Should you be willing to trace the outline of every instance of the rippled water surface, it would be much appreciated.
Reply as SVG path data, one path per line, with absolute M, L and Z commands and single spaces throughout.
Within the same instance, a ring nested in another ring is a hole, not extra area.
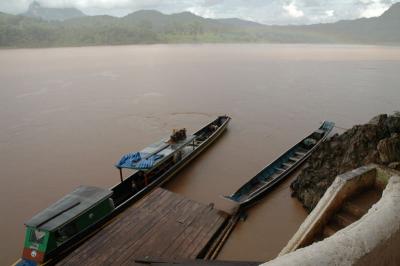
M 155 45 L 149 46 L 99 47 L 20 50 L 0 50 L 0 233 L 3 240 L 0 244 L 0 265 L 9 264 L 20 256 L 23 241 L 24 221 L 79 185 L 92 185 L 108 187 L 119 181 L 118 171 L 112 166 L 123 153 L 140 149 L 168 134 L 172 128 L 185 127 L 192 132 L 220 114 L 229 114 L 233 119 L 228 131 L 209 149 L 186 168 L 167 185 L 168 189 L 204 203 L 220 201 L 220 195 L 230 194 L 269 162 L 278 156 L 326 119 L 333 120 L 343 129 L 365 121 L 376 114 L 400 109 L 400 47 L 290 45 Z M 220 255 L 220 259 L 231 259 L 264 261 L 275 257 L 307 215 L 297 201 L 290 197 L 289 180 L 282 184 L 249 212 L 247 220 L 239 223 Z

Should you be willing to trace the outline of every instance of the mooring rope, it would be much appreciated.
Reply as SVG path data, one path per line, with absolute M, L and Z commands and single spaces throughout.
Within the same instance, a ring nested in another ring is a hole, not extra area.
M 348 128 L 346 128 L 338 126 L 334 126 L 334 128 L 341 129 L 342 130 L 346 130 L 347 132 Z

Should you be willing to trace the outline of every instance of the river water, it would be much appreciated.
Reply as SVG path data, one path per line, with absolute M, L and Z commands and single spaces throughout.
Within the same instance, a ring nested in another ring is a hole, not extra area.
M 400 109 L 400 47 L 304 45 L 163 45 L 45 49 L 0 50 L 0 232 L 2 239 L 0 246 L 0 265 L 9 264 L 20 256 L 24 234 L 24 221 L 79 185 L 92 185 L 108 187 L 119 181 L 118 171 L 112 166 L 123 153 L 138 150 L 169 134 L 172 128 L 186 127 L 190 133 L 220 114 L 229 114 L 233 119 L 227 132 L 211 147 L 166 185 L 168 189 L 204 203 L 220 201 L 220 195 L 230 194 L 262 168 L 326 119 L 335 121 L 339 127 L 347 128 L 362 122 L 379 113 L 392 112 Z M 273 258 L 286 243 L 306 216 L 305 212 L 297 201 L 290 198 L 289 180 L 282 184 L 249 212 L 246 221 L 239 223 L 220 254 L 219 259 L 255 260 L 264 261 Z

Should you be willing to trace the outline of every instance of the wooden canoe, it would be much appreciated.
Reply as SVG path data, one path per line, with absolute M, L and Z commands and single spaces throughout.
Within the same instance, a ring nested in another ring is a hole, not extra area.
M 334 127 L 334 122 L 325 121 L 319 128 L 310 134 L 262 170 L 230 196 L 226 196 L 224 197 L 238 203 L 241 207 L 245 207 L 261 198 L 263 194 L 273 187 L 300 166 L 327 137 Z

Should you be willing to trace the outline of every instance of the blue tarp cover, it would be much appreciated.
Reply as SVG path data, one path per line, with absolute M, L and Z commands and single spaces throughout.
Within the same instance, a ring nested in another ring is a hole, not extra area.
M 138 152 L 134 152 L 123 155 L 119 162 L 115 166 L 120 169 L 125 168 L 129 169 L 144 170 L 150 169 L 156 166 L 166 160 L 176 152 L 184 147 L 194 140 L 197 136 L 191 135 L 184 140 L 171 144 L 169 142 L 169 136 L 157 142 L 150 145 L 142 150 Z
M 115 165 L 117 168 L 142 169 L 149 169 L 153 167 L 156 161 L 162 158 L 164 156 L 158 155 L 156 154 L 149 157 L 148 158 L 149 154 L 138 152 L 132 152 L 134 153 L 130 153 L 123 155 L 119 162 Z

